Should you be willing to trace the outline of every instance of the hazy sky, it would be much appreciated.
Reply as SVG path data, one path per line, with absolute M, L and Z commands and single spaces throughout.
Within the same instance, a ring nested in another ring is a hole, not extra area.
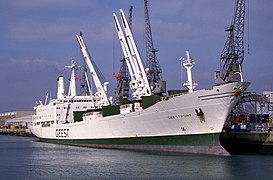
M 81 30 L 84 35 L 85 41 L 92 56 L 99 68 L 110 83 L 109 91 L 112 95 L 117 82 L 112 77 L 112 71 L 118 72 L 121 55 L 120 47 L 113 23 L 112 12 L 118 13 L 121 7 L 127 15 L 129 7 L 133 5 L 133 32 L 142 57 L 145 58 L 144 4 L 142 0 L 45 0 L 41 1 L 33 0 L 0 0 L 0 78 L 0 112 L 26 110 L 31 110 L 36 100 L 44 100 L 46 93 L 50 93 L 52 97 L 56 98 L 56 80 L 59 75 L 69 75 L 69 70 L 63 67 L 71 64 L 72 59 L 77 61 L 82 57 L 75 37 Z M 185 70 L 181 75 L 181 70 L 179 58 L 185 55 L 185 50 L 189 50 L 196 63 L 193 70 L 193 78 L 199 85 L 198 89 L 213 87 L 214 80 L 214 71 L 219 69 L 219 58 L 228 34 L 223 29 L 230 24 L 234 8 L 234 0 L 149 0 L 149 7 L 154 44 L 159 50 L 157 56 L 163 71 L 163 77 L 167 82 L 168 89 L 181 89 L 181 78 L 184 82 L 186 78 Z M 250 52 L 245 48 L 245 60 L 243 66 L 244 80 L 252 82 L 249 90 L 261 92 L 265 90 L 273 90 L 273 60 L 273 24 L 272 20 L 273 14 L 273 0 L 249 0 L 249 6 L 247 6 L 245 37 L 245 46 L 250 46 Z

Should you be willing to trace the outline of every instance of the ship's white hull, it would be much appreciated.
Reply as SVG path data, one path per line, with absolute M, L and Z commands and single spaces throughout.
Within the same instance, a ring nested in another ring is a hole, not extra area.
M 219 135 L 222 130 L 224 123 L 232 109 L 238 100 L 239 96 L 239 92 L 246 89 L 249 83 L 232 83 L 218 86 L 208 90 L 199 90 L 194 92 L 173 97 L 159 102 L 143 110 L 127 113 L 93 119 L 74 123 L 50 125 L 46 127 L 36 126 L 32 126 L 31 130 L 33 134 L 42 140 L 59 143 L 98 147 L 126 149 L 161 150 L 165 151 L 213 154 L 228 154 L 221 146 L 219 142 Z

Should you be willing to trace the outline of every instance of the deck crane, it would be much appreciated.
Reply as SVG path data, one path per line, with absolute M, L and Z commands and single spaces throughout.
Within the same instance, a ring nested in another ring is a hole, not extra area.
M 238 82 L 243 81 L 242 70 L 242 65 L 244 58 L 244 28 L 245 10 L 245 6 L 246 0 L 236 0 L 235 3 L 235 7 L 231 25 L 224 30 L 229 33 L 224 47 L 220 57 L 220 71 L 216 71 L 215 77 L 215 81 L 216 85 L 224 84 L 230 82 Z
M 130 79 L 128 69 L 124 55 L 123 54 L 123 58 L 121 60 L 121 65 L 119 73 L 117 76 L 113 76 L 118 80 L 117 86 L 115 92 L 117 102 L 121 102 L 123 98 L 128 98 L 129 96 L 129 87 Z M 129 18 L 128 23 L 130 28 L 132 29 L 132 14 L 133 6 L 130 6 L 129 13 Z
M 165 92 L 166 92 L 166 81 L 162 81 L 162 70 L 158 61 L 156 57 L 156 52 L 158 52 L 158 49 L 154 48 L 151 29 L 149 13 L 148 8 L 148 0 L 144 0 L 144 6 L 145 20 L 145 24 L 146 44 L 146 67 L 148 68 L 147 77 L 153 94 L 161 94 Z
M 113 13 L 114 22 L 116 27 L 116 29 L 125 58 L 131 78 L 130 84 L 130 88 L 135 90 L 133 93 L 133 97 L 137 100 L 141 99 L 142 96 L 151 96 L 151 91 L 144 67 L 137 48 L 132 34 L 129 26 L 122 9 L 120 9 L 120 14 L 122 21 L 123 27 L 125 32 L 125 36 L 115 13 Z
M 87 48 L 83 39 L 82 33 L 79 33 L 81 34 L 76 36 L 76 37 L 81 49 L 83 56 L 90 71 L 90 73 L 93 79 L 97 91 L 94 95 L 94 98 L 96 102 L 98 107 L 100 107 L 110 105 L 110 101 L 108 99 L 106 94 L 107 92 L 107 87 L 108 82 L 105 82 L 102 84 L 95 69 L 93 63 L 92 65 L 91 57 L 88 52 L 87 49 Z
M 88 85 L 87 70 L 85 61 L 83 61 L 81 67 L 80 65 L 81 69 L 81 79 L 80 83 L 81 93 L 83 96 L 90 95 L 90 93 L 88 89 Z

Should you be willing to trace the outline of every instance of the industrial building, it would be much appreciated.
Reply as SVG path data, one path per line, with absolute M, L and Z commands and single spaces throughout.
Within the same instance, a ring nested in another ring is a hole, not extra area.
M 32 116 L 34 113 L 34 111 L 15 111 L 13 112 L 8 112 L 0 113 L 0 128 L 6 128 L 11 126 L 11 125 L 15 126 L 19 126 L 25 128 L 29 128 L 31 123 Z

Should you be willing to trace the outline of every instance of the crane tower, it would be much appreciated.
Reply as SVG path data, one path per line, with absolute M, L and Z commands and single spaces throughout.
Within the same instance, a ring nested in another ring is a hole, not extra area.
M 159 63 L 157 60 L 156 56 L 156 52 L 158 52 L 158 49 L 154 48 L 153 43 L 151 27 L 150 22 L 148 7 L 148 0 L 144 0 L 145 23 L 146 45 L 146 67 L 148 68 L 147 77 L 153 94 L 161 94 L 164 92 L 166 92 L 166 81 L 162 81 L 162 71 Z
M 236 0 L 235 5 L 234 12 L 232 20 L 231 25 L 226 28 L 225 31 L 228 32 L 228 36 L 226 42 L 220 57 L 220 71 L 216 71 L 215 77 L 215 81 L 216 85 L 224 84 L 230 82 L 238 82 L 243 81 L 242 70 L 242 65 L 244 58 L 244 28 L 245 10 L 245 6 L 246 0 Z

